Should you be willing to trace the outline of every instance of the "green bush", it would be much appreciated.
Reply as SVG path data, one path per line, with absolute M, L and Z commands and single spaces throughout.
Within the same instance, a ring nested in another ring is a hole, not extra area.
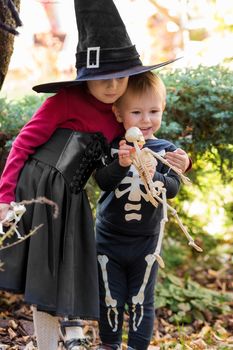
M 0 98 L 0 129 L 2 133 L 6 134 L 8 139 L 11 141 L 18 134 L 20 130 L 24 125 L 31 117 L 41 104 L 45 97 L 44 95 L 34 96 L 30 95 L 23 98 L 23 99 L 12 101 L 14 100 L 8 100 L 4 98 Z
M 229 173 L 229 168 L 232 168 L 233 154 L 232 132 L 233 128 L 233 73 L 229 69 L 219 66 L 208 67 L 200 66 L 197 68 L 178 69 L 168 74 L 160 72 L 167 87 L 167 105 L 164 113 L 163 122 L 158 136 L 173 140 L 176 145 L 185 149 L 191 156 L 194 161 L 204 157 L 212 163 L 218 166 L 223 175 L 227 175 L 228 179 L 233 177 Z

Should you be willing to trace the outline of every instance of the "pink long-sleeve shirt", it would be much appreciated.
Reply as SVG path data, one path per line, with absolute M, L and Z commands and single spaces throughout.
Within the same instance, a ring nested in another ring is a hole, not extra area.
M 75 131 L 90 132 L 102 132 L 109 142 L 118 136 L 123 135 L 124 131 L 122 125 L 117 122 L 112 111 L 112 105 L 100 102 L 87 92 L 81 87 L 73 87 L 64 89 L 46 100 L 33 116 L 29 122 L 24 126 L 14 142 L 6 163 L 0 182 L 0 203 L 9 203 L 15 199 L 15 189 L 20 172 L 29 156 L 35 152 L 36 148 L 48 141 L 56 129 L 61 128 L 67 128 Z

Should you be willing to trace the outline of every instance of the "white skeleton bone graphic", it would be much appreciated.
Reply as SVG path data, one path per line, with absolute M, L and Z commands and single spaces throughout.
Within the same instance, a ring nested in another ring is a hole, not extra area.
M 135 210 L 139 211 L 141 208 L 141 204 L 138 204 L 126 203 L 124 208 L 126 212 L 127 211 Z
M 146 286 L 148 282 L 152 267 L 155 261 L 156 260 L 157 260 L 160 266 L 164 268 L 164 264 L 163 260 L 160 255 L 160 251 L 163 238 L 163 234 L 162 234 L 160 234 L 155 252 L 146 256 L 145 259 L 147 263 L 147 265 L 144 276 L 143 282 L 141 286 L 137 295 L 133 297 L 132 298 L 133 325 L 133 328 L 136 332 L 142 320 L 144 313 L 143 303 L 144 301 L 144 294 Z M 166 205 L 164 206 L 163 207 L 163 218 L 160 223 L 160 231 L 164 234 L 164 228 L 165 224 L 168 220 L 167 215 L 167 209 Z M 136 312 L 136 308 L 138 304 L 141 305 L 140 310 L 140 316 L 137 323 L 136 322 L 136 318 L 137 314 Z M 162 194 L 163 200 L 166 195 L 166 189 L 162 189 Z
M 26 211 L 26 209 L 24 205 L 18 203 L 12 202 L 10 204 L 11 209 L 9 210 L 8 211 L 6 217 L 1 221 L 0 222 L 0 235 L 4 235 L 5 233 L 3 230 L 3 224 L 7 222 L 14 222 L 13 225 L 13 230 L 14 230 L 16 234 L 18 239 L 21 239 L 22 237 L 18 230 L 17 229 L 17 224 L 20 220 L 23 215 Z
M 141 286 L 137 295 L 132 297 L 132 301 L 133 323 L 133 328 L 136 332 L 143 318 L 144 314 L 144 309 L 143 305 L 144 299 L 144 294 L 146 286 L 148 282 L 152 267 L 156 258 L 154 254 L 150 254 L 145 257 L 147 264 L 147 265 L 144 276 L 143 282 Z M 136 315 L 137 317 L 136 309 L 137 305 L 140 305 L 140 316 L 138 320 L 138 322 L 136 322 Z
M 116 332 L 118 328 L 118 312 L 116 307 L 117 305 L 117 300 L 112 298 L 110 291 L 108 280 L 107 268 L 107 264 L 109 260 L 107 256 L 105 255 L 98 255 L 98 260 L 100 264 L 104 283 L 105 289 L 106 294 L 105 299 L 106 306 L 108 307 L 108 311 L 107 316 L 110 327 L 113 328 L 112 332 Z M 114 328 L 111 319 L 111 312 L 112 310 L 115 315 L 115 319 L 114 317 L 115 324 L 115 326 Z
M 128 199 L 133 202 L 140 202 L 142 196 L 144 200 L 148 202 L 149 200 L 148 195 L 141 190 L 140 186 L 144 185 L 143 184 L 134 166 L 131 166 L 129 171 L 134 175 L 132 176 L 126 176 L 121 182 L 121 184 L 125 184 L 130 185 L 125 189 L 120 191 L 118 187 L 115 191 L 115 195 L 117 199 L 129 192 Z
M 142 215 L 140 214 L 138 214 L 134 212 L 132 213 L 126 214 L 125 216 L 125 220 L 128 221 L 135 220 L 140 221 L 142 217 Z
M 148 195 L 149 194 L 142 191 L 142 187 L 146 187 L 145 186 L 141 180 L 137 171 L 134 165 L 133 164 L 130 168 L 130 172 L 132 173 L 132 177 L 128 176 L 127 176 L 122 180 L 121 184 L 125 185 L 129 185 L 127 187 L 122 190 L 118 188 L 115 190 L 115 194 L 116 198 L 119 198 L 128 193 L 128 200 L 132 202 L 130 203 L 126 203 L 124 208 L 126 212 L 131 211 L 129 210 L 134 210 L 134 212 L 130 213 L 126 213 L 125 218 L 126 221 L 136 220 L 139 221 L 141 220 L 142 216 L 139 212 L 141 210 L 141 206 L 140 202 L 142 197 L 146 202 L 147 202 L 151 200 Z M 154 189 L 157 188 L 159 193 L 161 192 L 161 188 L 163 185 L 163 183 L 159 181 L 156 181 L 153 183 Z
M 144 301 L 144 294 L 146 286 L 148 282 L 152 267 L 155 261 L 156 260 L 157 260 L 160 266 L 164 268 L 164 264 L 163 260 L 160 255 L 160 251 L 163 238 L 164 228 L 165 224 L 168 220 L 167 213 L 167 207 L 165 204 L 163 207 L 163 218 L 160 223 L 160 231 L 163 233 L 159 235 L 157 246 L 154 253 L 146 256 L 145 259 L 147 263 L 147 265 L 144 276 L 143 282 L 141 286 L 137 295 L 133 297 L 132 296 L 132 300 L 133 306 L 132 304 L 133 320 L 133 328 L 136 332 L 142 320 L 144 313 L 143 303 Z M 136 308 L 138 304 L 141 305 L 140 312 L 141 313 L 137 323 L 136 322 Z M 163 201 L 166 196 L 166 189 L 162 189 L 162 195 Z

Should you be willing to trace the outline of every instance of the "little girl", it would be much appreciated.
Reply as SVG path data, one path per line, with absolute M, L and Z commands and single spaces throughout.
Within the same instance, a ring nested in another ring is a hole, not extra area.
M 57 92 L 54 96 L 48 98 L 21 131 L 14 142 L 1 178 L 0 187 L 0 220 L 4 219 L 12 201 L 18 202 L 44 196 L 58 204 L 59 216 L 56 220 L 52 218 L 51 207 L 36 203 L 28 207 L 19 224 L 19 233 L 26 234 L 37 225 L 44 225 L 34 236 L 22 243 L 1 252 L 0 258 L 4 263 L 4 272 L 0 272 L 0 288 L 17 293 L 23 293 L 25 302 L 34 305 L 33 316 L 38 350 L 56 350 L 59 337 L 58 316 L 63 318 L 61 326 L 64 338 L 64 348 L 72 350 L 76 350 L 85 343 L 78 319 L 99 319 L 99 303 L 96 252 L 91 209 L 84 188 L 87 181 L 100 159 L 105 157 L 107 143 L 123 133 L 123 128 L 116 120 L 112 111 L 112 105 L 126 90 L 129 76 L 156 68 L 167 63 L 144 67 L 135 48 L 129 38 L 124 25 L 112 1 L 76 0 L 75 6 L 79 35 L 79 41 L 76 54 L 78 74 L 74 81 L 49 83 L 33 87 L 36 92 Z M 173 157 L 185 167 L 188 158 L 185 152 Z M 112 41 L 113 36 L 117 47 L 113 48 Z
M 0 220 L 4 218 L 8 209 L 11 201 L 28 200 L 42 196 L 50 199 L 58 204 L 60 214 L 56 221 L 52 219 L 51 208 L 40 204 L 27 207 L 27 212 L 23 217 L 19 227 L 21 233 L 26 234 L 35 227 L 43 223 L 43 228 L 28 241 L 1 252 L 1 259 L 4 263 L 4 272 L 0 273 L 0 288 L 25 294 L 25 301 L 38 306 L 38 310 L 48 311 L 57 315 L 78 316 L 85 319 L 98 319 L 98 298 L 95 245 L 91 212 L 86 194 L 83 188 L 94 168 L 96 163 L 104 155 L 105 140 L 103 134 L 110 141 L 122 132 L 120 125 L 116 122 L 111 109 L 111 103 L 124 93 L 129 78 L 98 81 L 92 82 L 79 86 L 63 89 L 53 97 L 49 97 L 25 126 L 15 140 L 2 175 L 0 189 Z M 98 93 L 99 101 L 89 91 Z

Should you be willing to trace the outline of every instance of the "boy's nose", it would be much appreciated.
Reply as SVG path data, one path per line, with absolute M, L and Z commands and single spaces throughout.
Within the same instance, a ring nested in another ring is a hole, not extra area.
M 146 113 L 145 112 L 142 116 L 142 119 L 145 121 L 149 121 L 150 119 L 149 115 Z

